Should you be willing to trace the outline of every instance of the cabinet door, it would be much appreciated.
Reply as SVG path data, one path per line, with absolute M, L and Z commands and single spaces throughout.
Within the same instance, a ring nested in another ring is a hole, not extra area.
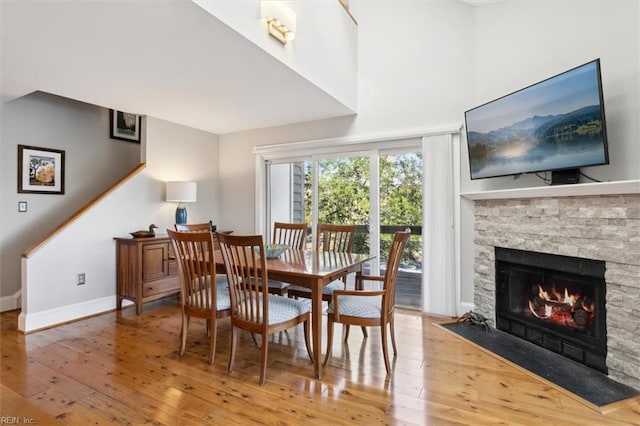
M 155 243 L 153 244 L 145 244 L 143 247 L 143 254 L 142 252 L 143 259 L 142 263 L 143 263 L 142 277 L 144 281 L 162 278 L 168 275 L 168 255 L 169 243 Z
M 171 243 L 169 243 L 168 246 L 168 274 L 171 275 L 177 275 L 179 271 L 178 270 L 178 266 L 176 258 L 174 252 L 173 247 Z

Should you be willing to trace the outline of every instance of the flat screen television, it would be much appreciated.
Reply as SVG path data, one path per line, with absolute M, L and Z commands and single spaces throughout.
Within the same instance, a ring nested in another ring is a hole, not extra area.
M 599 58 L 592 61 L 487 103 L 465 112 L 465 119 L 471 179 L 475 179 L 572 169 L 576 171 L 581 167 L 609 164 L 604 107 Z

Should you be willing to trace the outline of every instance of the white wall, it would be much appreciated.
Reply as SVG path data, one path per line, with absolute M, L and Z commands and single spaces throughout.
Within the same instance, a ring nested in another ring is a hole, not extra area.
M 221 136 L 220 153 L 222 161 L 221 166 L 222 198 L 224 203 L 223 220 L 228 227 L 239 232 L 254 232 L 255 161 L 252 151 L 254 146 L 285 142 L 345 137 L 354 138 L 407 133 L 418 129 L 423 130 L 461 125 L 463 106 L 473 100 L 473 80 L 467 77 L 473 66 L 473 48 L 474 20 L 472 7 L 455 1 L 445 2 L 356 2 L 354 12 L 358 21 L 358 117 L 333 119 L 225 135 Z M 440 294 L 432 294 L 428 301 L 443 300 Z M 451 309 L 448 305 L 439 312 L 446 312 Z
M 107 109 L 40 92 L 37 92 L 2 105 L 1 173 L 1 209 L 3 218 L 0 224 L 1 271 L 0 278 L 0 298 L 12 295 L 20 290 L 20 254 L 30 247 L 46 234 L 54 229 L 74 212 L 135 167 L 140 161 L 140 144 L 109 139 L 109 115 Z M 66 158 L 65 167 L 65 195 L 17 193 L 18 144 L 64 150 Z M 29 210 L 25 213 L 18 212 L 17 201 L 27 201 Z
M 562 1 L 558 2 L 506 2 L 477 8 L 476 33 L 476 65 L 475 81 L 478 96 L 465 108 L 469 109 L 597 58 L 601 58 L 601 67 L 610 157 L 610 165 L 584 168 L 583 172 L 599 180 L 624 180 L 640 178 L 640 144 L 635 142 L 640 130 L 640 37 L 640 1 Z M 474 191 L 543 185 L 535 175 L 522 176 L 518 181 L 510 177 L 471 181 L 467 172 L 462 183 L 464 191 Z M 468 170 L 468 156 L 465 148 L 463 170 Z
M 477 97 L 463 107 L 466 110 L 597 58 L 601 58 L 601 67 L 610 157 L 610 165 L 581 169 L 584 173 L 599 180 L 628 180 L 640 178 L 640 145 L 637 138 L 640 133 L 640 22 L 640 1 L 584 1 L 530 2 L 497 3 L 476 8 L 475 82 Z M 461 203 L 462 217 L 461 242 L 462 282 L 468 284 L 463 288 L 462 299 L 471 302 L 473 298 L 473 209 L 471 201 L 462 199 Z M 542 181 L 533 175 L 525 175 L 516 180 L 511 177 L 496 178 L 471 181 L 469 177 L 468 155 L 463 138 L 461 169 L 462 192 L 469 192 L 520 187 L 543 186 Z
M 638 2 L 509 2 L 473 7 L 453 2 L 353 2 L 354 12 L 358 21 L 358 116 L 225 135 L 221 137 L 221 194 L 225 207 L 223 220 L 230 229 L 253 233 L 254 215 L 254 146 L 283 142 L 408 131 L 417 128 L 436 128 L 463 121 L 465 110 L 597 57 L 601 58 L 607 117 L 610 136 L 611 166 L 584 170 L 595 177 L 618 180 L 640 178 L 640 146 L 637 142 L 639 109 L 639 20 Z M 463 200 L 460 206 L 462 221 L 460 229 L 461 282 L 459 310 L 473 303 L 473 207 Z M 470 182 L 465 141 L 462 137 L 460 175 L 462 192 L 519 186 L 540 186 L 538 178 L 524 177 L 517 181 L 506 178 Z
M 284 46 L 276 39 L 268 35 L 266 19 L 261 16 L 261 1 L 251 0 L 236 2 L 193 0 L 198 5 L 272 55 L 354 111 L 356 110 L 357 95 L 356 91 L 357 69 L 356 57 L 354 53 L 357 49 L 357 27 L 338 1 L 311 2 L 301 1 L 278 1 L 295 14 L 297 25 L 295 40 Z
M 462 122 L 462 106 L 470 102 L 473 92 L 473 82 L 465 77 L 473 63 L 473 7 L 454 1 L 448 2 L 395 2 L 391 4 L 384 2 L 358 2 L 353 5 L 358 24 L 358 117 L 339 118 L 225 135 L 221 136 L 220 154 L 223 161 L 220 169 L 222 185 L 221 194 L 225 203 L 224 221 L 230 228 L 240 232 L 253 232 L 254 216 L 254 158 L 252 152 L 253 146 L 292 141 L 323 139 L 344 136 L 377 135 L 381 133 L 405 132 L 412 129 L 427 129 Z
M 65 231 L 52 239 L 27 260 L 23 261 L 23 300 L 20 321 L 21 330 L 29 331 L 115 308 L 115 246 L 114 237 L 128 236 L 128 232 L 146 228 L 152 222 L 160 228 L 155 232 L 163 233 L 174 224 L 175 204 L 165 202 L 165 181 L 170 180 L 192 180 L 198 183 L 198 201 L 187 206 L 190 222 L 204 222 L 219 216 L 220 206 L 217 187 L 218 139 L 215 135 L 147 117 L 147 167 L 140 173 L 123 184 L 101 202 L 68 226 Z M 80 287 L 74 283 L 77 272 L 86 272 L 86 284 Z

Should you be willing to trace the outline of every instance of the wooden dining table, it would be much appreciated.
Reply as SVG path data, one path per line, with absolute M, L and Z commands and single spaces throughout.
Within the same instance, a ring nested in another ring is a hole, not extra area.
M 364 263 L 374 258 L 372 255 L 323 251 L 314 251 L 288 249 L 277 258 L 267 260 L 268 279 L 285 282 L 310 289 L 311 293 L 312 344 L 314 367 L 314 375 L 315 379 L 321 379 L 322 307 L 322 289 L 330 283 L 351 273 L 361 274 Z M 224 266 L 221 255 L 218 251 L 216 258 L 218 272 L 224 272 Z

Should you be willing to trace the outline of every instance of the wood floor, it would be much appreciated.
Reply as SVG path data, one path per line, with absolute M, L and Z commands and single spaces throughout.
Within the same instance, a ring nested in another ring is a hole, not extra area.
M 371 328 L 368 339 L 363 339 L 360 329 L 353 329 L 347 345 L 339 341 L 341 329 L 337 326 L 332 358 L 321 381 L 314 380 L 299 327 L 271 339 L 266 386 L 258 386 L 259 350 L 248 335 L 242 335 L 234 373 L 226 373 L 229 354 L 229 319 L 220 324 L 215 365 L 209 366 L 206 361 L 208 349 L 204 323 L 193 321 L 184 358 L 178 356 L 180 320 L 178 304 L 171 298 L 145 305 L 140 317 L 130 308 L 27 335 L 17 332 L 17 311 L 1 314 L 0 416 L 18 417 L 21 423 L 86 425 L 93 424 L 223 425 L 242 424 L 391 424 L 476 425 L 489 424 L 640 425 L 640 400 L 603 415 L 433 325 L 441 319 L 403 310 L 396 315 L 396 331 L 399 349 L 392 376 L 386 377 L 377 330 Z

